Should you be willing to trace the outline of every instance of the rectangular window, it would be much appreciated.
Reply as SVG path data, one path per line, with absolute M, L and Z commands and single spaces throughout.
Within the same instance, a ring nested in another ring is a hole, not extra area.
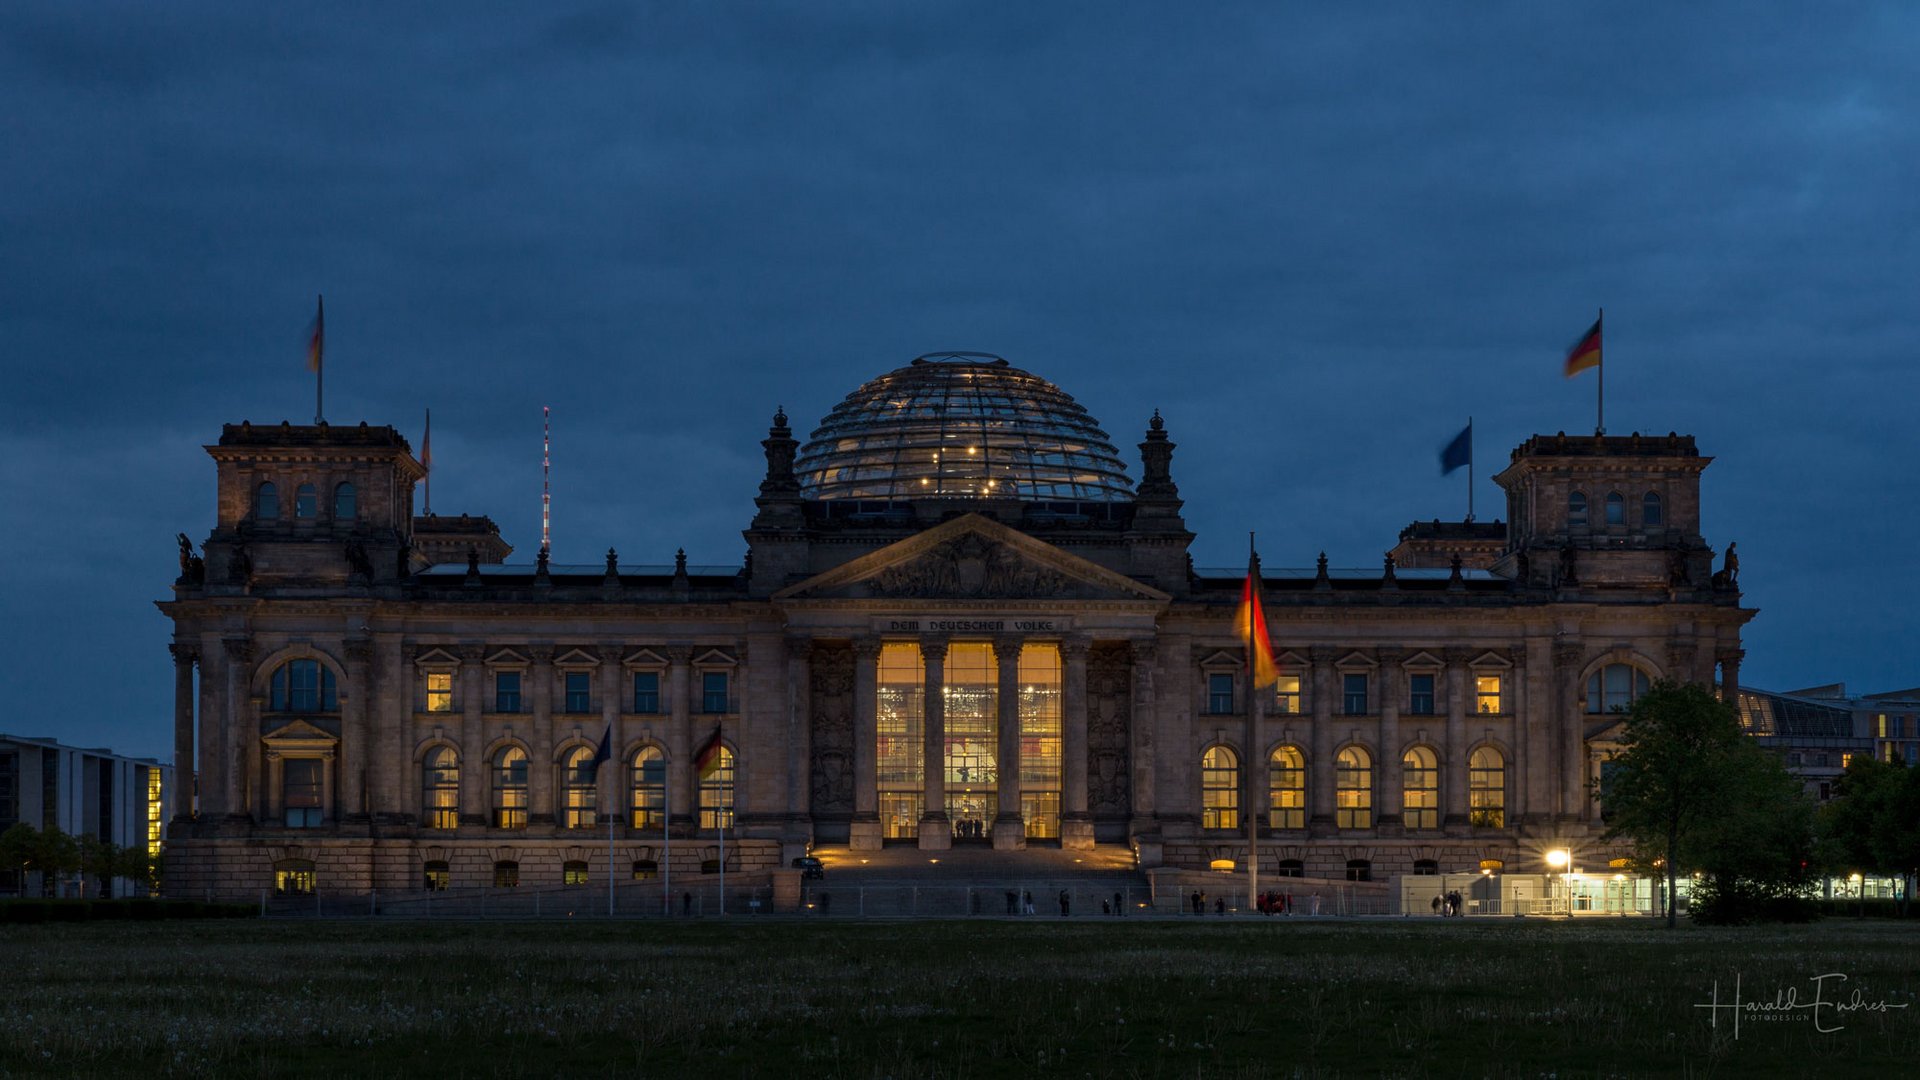
M 322 761 L 315 759 L 288 759 L 283 762 L 283 794 L 285 813 L 286 828 L 311 828 L 320 826 L 322 811 Z
M 1850 766 L 1854 755 L 1850 752 L 1843 752 L 1841 756 L 1841 768 L 1844 769 Z
M 1231 715 L 1234 711 L 1234 676 L 1230 674 L 1211 674 L 1208 678 L 1208 713 L 1214 715 Z
M 1476 712 L 1483 714 L 1502 714 L 1502 678 L 1497 675 L 1479 675 L 1475 677 L 1476 691 Z
M 1409 713 L 1415 715 L 1433 715 L 1435 708 L 1434 693 L 1435 677 L 1431 674 L 1415 674 L 1410 677 L 1410 692 Z
M 724 714 L 730 712 L 729 701 L 729 675 L 725 672 L 708 672 L 702 674 L 702 712 L 709 714 Z
M 428 712 L 444 713 L 452 711 L 452 674 L 444 672 L 431 672 L 426 675 L 426 703 Z
M 565 683 L 565 701 L 564 712 L 569 713 L 586 713 L 591 710 L 590 673 L 584 672 L 567 672 L 564 677 Z
M 632 713 L 637 714 L 656 714 L 660 713 L 659 690 L 659 672 L 635 672 L 632 677 Z
M 1344 700 L 1344 714 L 1349 715 L 1366 715 L 1368 711 L 1368 676 L 1364 674 L 1345 674 L 1343 678 Z
M 1883 739 L 1888 738 L 1888 717 L 1884 714 L 1876 714 L 1877 728 L 1877 737 Z
M 1282 673 L 1277 678 L 1276 686 L 1275 711 L 1277 715 L 1297 715 L 1302 712 L 1301 675 Z
M 496 672 L 495 685 L 496 692 L 495 711 L 501 713 L 518 713 L 522 711 L 521 687 L 521 673 L 516 671 Z

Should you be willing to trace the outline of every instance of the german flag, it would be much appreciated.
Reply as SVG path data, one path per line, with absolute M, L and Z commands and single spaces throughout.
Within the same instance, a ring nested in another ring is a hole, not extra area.
M 1570 378 L 1580 372 L 1600 365 L 1602 361 L 1602 319 L 1598 319 L 1568 352 L 1565 359 L 1564 372 L 1565 376 Z
M 1236 634 L 1248 644 L 1255 689 L 1266 687 L 1277 682 L 1277 671 L 1260 595 L 1257 562 L 1250 559 L 1250 567 L 1243 589 L 1243 593 L 1235 618 Z
M 720 769 L 723 763 L 723 744 L 720 726 L 716 725 L 713 733 L 702 745 L 695 754 L 694 762 L 698 777 L 704 780 Z
M 309 329 L 309 336 L 307 366 L 309 371 L 319 372 L 322 367 L 324 340 L 324 310 L 323 297 L 317 299 L 316 317 Z

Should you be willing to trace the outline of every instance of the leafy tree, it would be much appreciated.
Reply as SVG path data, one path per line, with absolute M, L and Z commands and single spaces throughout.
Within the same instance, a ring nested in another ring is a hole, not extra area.
M 1679 874 L 1697 869 L 1711 876 L 1706 895 L 1758 899 L 1792 894 L 1800 862 L 1811 849 L 1811 811 L 1778 760 L 1742 735 L 1734 710 L 1705 686 L 1661 680 L 1635 701 L 1625 720 L 1621 754 L 1612 761 L 1602 795 L 1610 825 L 1604 838 L 1633 840 L 1639 861 L 1665 865 L 1668 897 L 1674 897 Z M 1669 901 L 1667 926 L 1675 926 L 1676 914 Z
M 1744 737 L 1722 757 L 1714 786 L 1721 802 L 1682 845 L 1682 858 L 1705 876 L 1696 886 L 1691 912 L 1700 921 L 1738 924 L 1756 919 L 1806 921 L 1815 911 L 1807 894 L 1812 880 L 1810 866 L 1814 850 L 1814 805 L 1804 795 L 1802 784 L 1786 771 L 1778 756 Z
M 1849 764 L 1836 797 L 1820 811 L 1821 861 L 1830 870 L 1843 875 L 1854 871 L 1904 878 L 1906 885 L 1901 897 L 1903 915 L 1920 863 L 1920 770 L 1898 763 L 1881 762 L 1860 754 Z
M 41 831 L 22 821 L 9 828 L 0 838 L 0 865 L 26 873 L 41 872 L 43 895 L 53 896 L 60 876 L 81 869 L 80 848 L 72 838 L 56 827 Z

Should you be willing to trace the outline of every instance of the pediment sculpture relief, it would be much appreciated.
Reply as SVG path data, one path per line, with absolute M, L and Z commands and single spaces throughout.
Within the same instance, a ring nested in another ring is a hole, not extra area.
M 1070 580 L 1058 570 L 1028 562 L 1009 546 L 976 534 L 966 534 L 943 543 L 917 558 L 882 570 L 866 583 L 869 594 L 878 597 L 937 598 L 1005 597 L 1010 598 L 1036 598 L 1061 596 L 1070 589 Z

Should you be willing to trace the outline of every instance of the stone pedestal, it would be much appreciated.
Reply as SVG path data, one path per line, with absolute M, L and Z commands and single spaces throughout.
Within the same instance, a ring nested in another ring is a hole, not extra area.
M 1061 824 L 1061 845 L 1063 850 L 1086 851 L 1095 848 L 1094 826 L 1090 816 L 1078 818 L 1063 817 Z
M 857 818 L 850 823 L 849 832 L 849 845 L 852 850 L 861 851 L 879 851 L 882 847 L 882 827 L 877 818 L 870 820 L 862 820 Z
M 995 819 L 991 828 L 992 845 L 994 850 L 1001 851 L 1024 850 L 1027 845 L 1023 820 L 1017 812 L 1011 813 L 1002 811 Z
M 941 851 L 950 849 L 952 845 L 951 826 L 946 815 L 924 815 L 919 823 L 918 834 L 918 846 L 920 850 Z

